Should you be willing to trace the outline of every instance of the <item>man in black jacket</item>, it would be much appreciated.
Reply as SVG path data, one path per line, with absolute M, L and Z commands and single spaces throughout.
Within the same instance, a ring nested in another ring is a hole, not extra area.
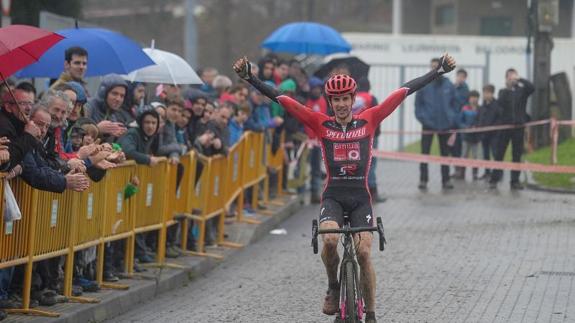
M 534 91 L 534 87 L 532 83 L 527 80 L 520 77 L 515 69 L 510 68 L 506 72 L 506 88 L 499 90 L 498 101 L 501 108 L 501 112 L 498 124 L 510 124 L 520 126 L 519 128 L 503 130 L 499 132 L 497 142 L 497 147 L 495 151 L 495 160 L 502 161 L 509 142 L 511 141 L 513 162 L 520 162 L 523 153 L 524 137 L 524 124 L 529 121 L 529 117 L 526 111 L 527 100 Z M 519 180 L 520 171 L 511 171 L 511 189 L 524 189 Z M 490 180 L 490 188 L 496 188 L 502 176 L 502 170 L 493 170 Z
M 52 168 L 46 159 L 47 153 L 39 141 L 35 146 L 25 157 L 22 164 L 22 177 L 26 183 L 37 189 L 60 193 L 67 189 L 80 192 L 83 191 L 89 187 L 89 180 L 85 175 L 72 171 L 67 174 L 63 174 L 57 169 Z M 49 126 L 50 126 L 51 118 L 50 114 L 46 108 L 42 106 L 37 106 L 32 111 L 30 117 L 40 129 L 40 133 L 38 139 L 41 140 L 45 137 Z
M 158 147 L 158 135 L 160 119 L 158 114 L 152 107 L 148 107 L 141 111 L 139 116 L 137 118 L 138 127 L 129 129 L 128 132 L 121 137 L 118 142 L 120 144 L 128 159 L 133 159 L 138 164 L 142 164 L 151 166 L 155 166 L 159 162 L 159 158 L 153 155 L 157 153 Z
M 1 171 L 9 171 L 20 163 L 28 152 L 32 150 L 37 141 L 40 131 L 33 121 L 28 121 L 26 116 L 24 107 L 27 103 L 27 97 L 23 91 L 15 89 L 13 98 L 7 91 L 2 99 L 3 105 L 0 111 L 0 137 L 5 137 L 9 140 L 8 149 L 10 157 L 9 161 L 1 165 Z
M 187 99 L 190 105 L 189 109 L 192 113 L 190 120 L 188 124 L 188 133 L 190 142 L 194 142 L 198 136 L 202 134 L 203 130 L 197 125 L 202 121 L 200 121 L 204 116 L 206 106 L 208 103 L 206 98 L 204 94 L 197 90 L 188 93 Z M 211 102 L 210 105 L 214 105 Z
M 154 108 L 146 105 L 139 113 L 136 120 L 139 127 L 129 129 L 118 141 L 126 155 L 127 159 L 133 159 L 137 164 L 146 165 L 153 167 L 159 163 L 159 157 L 154 156 L 157 152 L 158 148 L 160 117 Z M 146 234 L 137 234 L 135 240 L 135 257 L 141 263 L 148 263 L 154 260 L 148 253 L 145 238 Z M 105 279 L 111 281 L 116 281 L 118 277 L 115 277 L 114 269 L 111 263 L 113 257 L 109 257 L 105 262 Z

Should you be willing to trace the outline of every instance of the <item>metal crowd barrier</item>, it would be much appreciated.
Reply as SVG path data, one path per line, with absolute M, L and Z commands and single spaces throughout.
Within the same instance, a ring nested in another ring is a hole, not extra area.
M 108 288 L 127 289 L 127 286 L 118 284 L 104 283 L 103 280 L 105 249 L 105 245 L 120 240 L 126 240 L 124 247 L 124 262 L 125 270 L 128 274 L 132 274 L 133 268 L 135 212 L 136 208 L 135 197 L 125 198 L 125 192 L 126 188 L 136 175 L 136 165 L 134 161 L 127 161 L 118 167 L 108 170 L 104 180 L 105 190 L 104 215 L 102 232 L 102 236 L 98 245 L 97 266 L 97 282 L 102 286 Z
M 21 220 L 9 221 L 11 222 L 0 221 L 0 269 L 6 268 L 27 263 L 29 259 L 28 255 L 29 249 L 28 245 L 29 239 L 30 217 L 23 216 Z M 24 190 L 24 183 L 19 181 L 11 181 L 10 184 L 15 195 L 20 197 L 21 210 L 24 208 L 31 208 L 34 197 L 31 191 L 27 191 L 27 196 L 20 192 Z M 4 215 L 4 175 L 0 175 L 0 194 L 2 194 L 0 201 L 0 210 Z
M 283 194 L 283 176 L 281 176 L 284 170 L 285 152 L 282 146 L 277 147 L 275 153 L 271 144 L 267 144 L 265 149 L 267 156 L 267 166 L 275 173 L 277 178 L 276 183 L 276 196 L 279 197 Z M 265 192 L 264 197 L 264 203 L 268 204 L 279 205 L 284 205 L 279 199 L 269 201 L 269 182 L 270 178 L 269 176 L 265 178 L 264 187 Z M 282 131 L 280 141 L 281 143 L 285 142 L 285 132 Z
M 71 297 L 75 253 L 90 248 L 97 248 L 96 265 L 96 281 L 104 288 L 128 289 L 126 285 L 103 283 L 103 275 L 106 244 L 124 240 L 124 258 L 125 270 L 128 275 L 133 275 L 135 235 L 158 230 L 157 264 L 161 266 L 171 265 L 165 262 L 165 246 L 168 226 L 181 223 L 181 249 L 186 249 L 189 236 L 189 226 L 192 221 L 198 227 L 197 251 L 184 251 L 188 254 L 221 258 L 221 255 L 206 253 L 204 243 L 207 221 L 217 221 L 217 244 L 222 247 L 239 248 L 243 245 L 224 240 L 226 214 L 233 205 L 239 213 L 235 220 L 249 222 L 241 218 L 245 189 L 252 188 L 252 204 L 257 208 L 259 184 L 265 184 L 263 201 L 267 203 L 268 167 L 283 172 L 283 148 L 273 154 L 262 133 L 246 132 L 238 143 L 231 147 L 227 156 L 215 156 L 208 158 L 191 152 L 180 159 L 180 165 L 170 165 L 164 157 L 156 166 L 136 165 L 132 160 L 110 170 L 100 182 L 92 183 L 89 189 L 81 193 L 67 191 L 62 194 L 36 190 L 19 179 L 9 181 L 22 213 L 22 219 L 8 222 L 0 221 L 0 270 L 20 265 L 25 265 L 23 292 L 23 308 L 10 310 L 8 312 L 58 317 L 58 313 L 30 308 L 33 263 L 61 256 L 67 257 L 64 267 L 64 294 L 72 301 L 86 303 L 99 301 L 91 298 Z M 138 191 L 134 196 L 126 197 L 126 187 L 134 181 L 136 176 L 139 182 Z M 4 175 L 0 173 L 0 194 L 4 194 Z M 0 212 L 4 213 L 4 199 L 0 199 Z M 181 181 L 177 181 L 178 167 L 181 173 Z M 278 185 L 278 192 L 281 192 L 281 181 Z

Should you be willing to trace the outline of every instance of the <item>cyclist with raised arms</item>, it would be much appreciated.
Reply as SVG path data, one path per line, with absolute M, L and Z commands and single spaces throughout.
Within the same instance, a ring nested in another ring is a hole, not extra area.
M 331 117 L 304 106 L 292 98 L 283 95 L 251 74 L 251 64 L 246 57 L 237 60 L 233 66 L 238 75 L 272 100 L 280 104 L 295 118 L 315 132 L 320 141 L 323 159 L 328 175 L 322 196 L 321 209 L 319 219 L 321 229 L 339 228 L 343 225 L 344 213 L 349 214 L 351 227 L 373 226 L 373 214 L 367 181 L 371 158 L 371 148 L 375 130 L 381 122 L 395 110 L 407 96 L 422 88 L 443 74 L 450 72 L 455 68 L 455 60 L 446 53 L 440 59 L 440 64 L 428 73 L 405 84 L 391 93 L 384 101 L 373 107 L 365 109 L 356 115 L 351 114 L 357 88 L 356 82 L 351 76 L 339 74 L 331 76 L 326 82 L 324 91 L 328 102 L 336 115 Z M 355 235 L 356 244 L 361 240 L 357 253 L 358 262 L 360 267 L 360 282 L 366 306 L 366 323 L 375 323 L 375 274 L 370 257 L 372 238 L 371 232 L 362 232 Z M 340 289 L 337 274 L 340 259 L 337 250 L 339 234 L 323 235 L 322 259 L 326 268 L 328 279 L 328 289 L 323 308 L 323 312 L 328 315 L 334 315 L 338 310 L 339 293 Z

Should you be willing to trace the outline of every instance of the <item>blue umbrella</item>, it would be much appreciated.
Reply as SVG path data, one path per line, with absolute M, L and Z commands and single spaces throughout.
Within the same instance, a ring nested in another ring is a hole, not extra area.
M 351 46 L 336 30 L 331 27 L 322 24 L 310 22 L 297 22 L 287 24 L 277 29 L 262 43 L 262 47 L 269 49 L 274 52 L 285 52 L 297 54 L 313 54 L 326 55 L 341 52 L 350 52 Z
M 106 29 L 96 28 L 74 28 L 70 29 L 64 29 L 56 32 L 66 38 L 48 50 L 37 62 L 17 72 L 16 76 L 21 78 L 26 77 L 44 77 L 57 78 L 63 70 L 65 54 L 65 50 L 71 47 L 78 46 L 87 50 L 88 54 L 88 65 L 86 76 L 98 76 L 112 73 L 123 74 L 127 74 L 134 70 L 150 65 L 155 64 L 143 51 L 139 45 L 130 39 L 123 35 Z

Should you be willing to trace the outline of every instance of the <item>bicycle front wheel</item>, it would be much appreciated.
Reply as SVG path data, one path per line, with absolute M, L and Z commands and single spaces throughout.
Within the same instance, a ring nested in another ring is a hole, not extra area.
M 355 268 L 353 262 L 348 261 L 345 266 L 345 294 L 346 298 L 345 305 L 346 306 L 345 311 L 346 315 L 345 322 L 348 323 L 352 323 L 359 322 L 357 316 L 356 292 L 355 279 Z

